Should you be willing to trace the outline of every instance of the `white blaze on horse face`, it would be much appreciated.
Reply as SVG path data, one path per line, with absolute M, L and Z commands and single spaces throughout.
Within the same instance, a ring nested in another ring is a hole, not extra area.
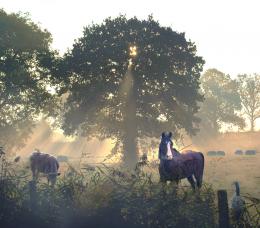
M 173 157 L 171 148 L 171 144 L 169 141 L 167 144 L 167 155 L 166 156 L 168 160 L 171 160 Z

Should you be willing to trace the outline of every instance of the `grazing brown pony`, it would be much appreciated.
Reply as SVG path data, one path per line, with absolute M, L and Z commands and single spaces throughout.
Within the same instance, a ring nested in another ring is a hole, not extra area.
M 197 184 L 198 189 L 202 186 L 203 173 L 204 169 L 204 156 L 201 152 L 197 152 L 189 150 L 184 153 L 180 153 L 174 149 L 173 150 L 173 145 L 171 140 L 172 132 L 169 133 L 162 133 L 161 144 L 160 142 L 159 151 L 160 167 L 159 165 L 160 180 L 163 182 L 170 181 L 174 181 L 178 183 L 178 181 L 186 177 L 194 190 Z M 194 177 L 196 181 L 195 184 Z
M 30 164 L 33 177 L 33 180 L 37 180 L 38 178 L 39 173 L 43 173 L 47 175 L 48 183 L 50 182 L 53 187 L 56 182 L 56 178 L 61 174 L 59 172 L 58 174 L 59 164 L 56 158 L 55 157 L 48 154 L 42 153 L 39 151 L 35 151 L 30 157 Z

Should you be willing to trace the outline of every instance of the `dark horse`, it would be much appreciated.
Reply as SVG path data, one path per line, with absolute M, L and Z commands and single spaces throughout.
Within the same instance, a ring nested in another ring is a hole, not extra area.
M 170 181 L 174 181 L 178 183 L 182 178 L 187 178 L 193 189 L 195 189 L 196 184 L 199 189 L 202 185 L 203 174 L 204 168 L 204 156 L 201 152 L 189 151 L 185 151 L 184 153 L 180 153 L 173 148 L 173 144 L 171 140 L 172 132 L 168 133 L 162 133 L 161 144 L 160 142 L 159 151 L 160 167 L 159 165 L 160 180 L 163 182 Z M 193 176 L 195 177 L 196 183 L 195 182 Z
M 37 180 L 40 172 L 46 174 L 46 176 L 49 184 L 49 181 L 53 187 L 56 182 L 56 178 L 61 174 L 59 172 L 58 174 L 59 164 L 56 158 L 48 154 L 42 153 L 38 150 L 37 149 L 30 157 L 30 161 L 31 169 L 33 177 L 33 180 Z

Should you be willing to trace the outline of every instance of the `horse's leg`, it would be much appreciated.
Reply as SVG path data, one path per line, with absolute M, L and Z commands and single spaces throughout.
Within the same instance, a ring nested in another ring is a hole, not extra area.
M 33 169 L 32 173 L 33 177 L 33 181 L 36 181 L 34 182 L 38 181 L 39 174 L 39 170 L 37 169 Z
M 202 184 L 203 173 L 204 169 L 204 164 L 199 163 L 198 165 L 197 163 L 197 166 L 194 172 L 194 176 L 196 180 L 197 186 L 199 188 L 201 188 Z
M 167 182 L 166 172 L 164 167 L 162 163 L 160 164 L 158 170 L 159 168 L 160 181 L 161 183 L 166 184 Z
M 160 174 L 160 182 L 162 183 L 166 183 L 167 181 L 167 180 L 164 175 Z
M 165 197 L 166 193 L 167 180 L 163 177 L 161 175 L 160 180 L 160 181 L 162 189 L 163 196 Z
M 201 188 L 202 184 L 202 177 L 203 176 L 199 175 L 194 174 L 196 181 L 197 187 L 200 188 Z
M 187 178 L 193 189 L 194 191 L 195 189 L 195 182 L 193 178 L 193 176 L 191 176 L 187 177 Z
M 161 188 L 162 198 L 166 200 L 166 196 L 167 194 L 166 189 L 167 181 L 164 177 L 160 175 L 160 179 L 159 183 L 161 184 Z
M 176 195 L 177 195 L 177 192 L 179 187 L 180 179 L 176 179 L 178 180 L 174 180 L 173 183 L 174 183 L 173 188 L 173 194 Z

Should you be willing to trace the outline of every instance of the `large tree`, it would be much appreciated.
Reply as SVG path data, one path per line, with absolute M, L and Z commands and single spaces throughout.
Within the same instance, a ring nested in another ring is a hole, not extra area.
M 242 109 L 241 100 L 238 91 L 238 83 L 234 80 L 228 75 L 216 69 L 209 69 L 201 76 L 201 82 L 202 92 L 204 95 L 205 99 L 201 106 L 199 116 L 201 118 L 200 129 L 201 132 L 198 136 L 202 138 L 214 136 L 219 133 L 220 129 L 225 125 L 229 125 L 236 126 L 243 128 L 245 124 L 243 118 L 240 117 L 239 113 Z
M 49 69 L 43 66 L 46 65 L 45 61 L 47 57 L 55 55 L 50 49 L 51 37 L 50 33 L 42 29 L 37 25 L 31 21 L 27 15 L 15 14 L 8 14 L 3 10 L 0 9 L 0 133 L 0 145 L 4 145 L 8 151 L 15 146 L 18 147 L 24 145 L 26 138 L 31 134 L 31 129 L 34 125 L 34 120 L 40 114 L 44 114 L 54 113 L 55 108 L 53 104 L 55 100 L 53 95 L 48 91 L 50 84 Z
M 79 134 L 101 138 L 111 138 L 116 140 L 116 147 L 123 146 L 123 160 L 131 167 L 137 160 L 137 140 L 146 137 L 160 137 L 161 132 L 168 130 L 173 132 L 174 136 L 178 136 L 179 131 L 184 130 L 190 134 L 194 134 L 199 120 L 195 116 L 198 110 L 197 103 L 203 99 L 199 92 L 199 80 L 204 62 L 202 58 L 197 56 L 195 44 L 186 40 L 185 34 L 175 32 L 169 27 L 163 27 L 151 17 L 146 20 L 141 21 L 136 18 L 128 19 L 124 16 L 120 16 L 114 19 L 108 18 L 101 24 L 94 24 L 85 28 L 83 36 L 74 43 L 72 50 L 65 55 L 62 71 L 66 72 L 61 81 L 66 85 L 67 97 L 64 112 L 64 123 L 63 128 L 66 134 Z
M 260 76 L 259 74 L 249 75 L 245 74 L 243 75 L 238 75 L 239 91 L 243 107 L 243 110 L 250 122 L 250 131 L 254 131 L 255 126 L 255 122 L 259 117 L 260 119 Z

